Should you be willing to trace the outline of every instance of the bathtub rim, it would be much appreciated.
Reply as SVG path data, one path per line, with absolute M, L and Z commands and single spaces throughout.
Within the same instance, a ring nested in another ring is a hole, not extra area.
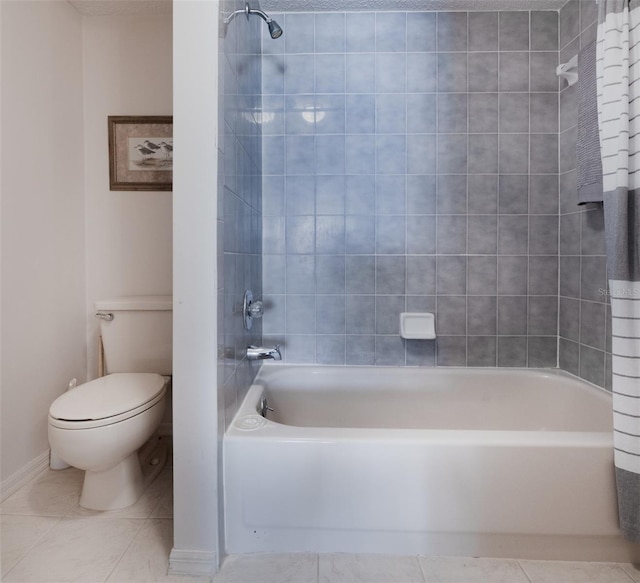
M 264 375 L 274 374 L 279 369 L 283 370 L 294 369 L 316 369 L 320 371 L 356 369 L 356 370 L 387 371 L 394 370 L 412 372 L 421 372 L 429 374 L 435 374 L 441 372 L 465 372 L 481 374 L 490 373 L 506 374 L 514 372 L 518 374 L 538 375 L 550 377 L 557 376 L 575 381 L 610 397 L 612 396 L 611 391 L 582 378 L 575 374 L 560 368 L 542 367 L 473 367 L 451 366 L 435 366 L 431 367 L 419 366 L 367 365 L 332 365 L 295 363 L 265 362 L 260 363 L 260 367 L 254 379 L 253 384 L 263 384 Z
M 225 439 L 266 439 L 302 442 L 317 441 L 365 441 L 393 442 L 397 441 L 431 443 L 436 442 L 445 445 L 481 445 L 490 446 L 511 444 L 515 446 L 551 446 L 558 443 L 564 446 L 613 448 L 613 431 L 526 430 L 427 429 L 328 427 L 316 427 L 289 425 L 266 419 L 259 414 L 260 399 L 266 387 L 266 379 L 262 373 L 272 370 L 318 369 L 323 370 L 352 368 L 357 369 L 374 369 L 381 368 L 368 365 L 351 366 L 292 364 L 274 364 L 264 364 L 225 431 Z M 546 378 L 557 376 L 579 382 L 590 390 L 595 389 L 610 400 L 612 396 L 609 391 L 561 369 L 534 368 L 472 367 L 389 367 L 385 370 L 396 369 L 400 371 L 440 372 L 457 371 L 471 373 L 478 372 L 506 374 L 513 372 L 525 373 L 529 376 L 541 375 Z M 243 418 L 256 423 L 256 427 L 247 429 L 238 427 Z

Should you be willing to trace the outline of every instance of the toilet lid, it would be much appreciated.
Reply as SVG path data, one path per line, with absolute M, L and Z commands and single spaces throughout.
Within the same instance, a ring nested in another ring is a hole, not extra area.
M 139 407 L 152 400 L 163 390 L 166 382 L 162 376 L 154 373 L 114 373 L 89 382 L 67 392 L 62 395 L 51 405 L 49 412 L 52 418 L 69 421 L 75 421 L 98 420 L 120 415 Z

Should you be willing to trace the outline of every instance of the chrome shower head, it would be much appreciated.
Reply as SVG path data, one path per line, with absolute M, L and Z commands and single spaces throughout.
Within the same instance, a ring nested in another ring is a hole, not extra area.
M 238 10 L 235 11 L 225 18 L 223 22 L 224 26 L 224 32 L 226 35 L 226 29 L 230 22 L 239 14 L 245 14 L 248 19 L 251 14 L 255 14 L 264 20 L 268 27 L 272 39 L 276 39 L 282 36 L 283 30 L 278 23 L 261 10 L 257 9 L 252 9 L 247 2 L 244 9 Z
M 270 18 L 267 19 L 266 22 L 272 39 L 276 39 L 283 35 L 283 31 L 281 27 L 280 27 L 278 23 Z

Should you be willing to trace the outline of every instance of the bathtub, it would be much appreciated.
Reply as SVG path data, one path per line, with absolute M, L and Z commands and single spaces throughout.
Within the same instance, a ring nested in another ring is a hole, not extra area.
M 350 552 L 614 561 L 637 560 L 636 549 L 622 540 L 617 524 L 612 444 L 611 395 L 562 371 L 522 369 L 437 369 L 264 365 L 224 435 L 225 536 L 228 553 L 275 552 Z M 272 411 L 261 414 L 264 397 Z

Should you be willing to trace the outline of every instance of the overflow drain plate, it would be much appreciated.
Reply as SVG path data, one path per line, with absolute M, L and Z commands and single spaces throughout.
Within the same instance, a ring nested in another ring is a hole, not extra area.
M 240 418 L 236 420 L 235 425 L 238 429 L 245 430 L 254 430 L 262 428 L 266 424 L 266 420 L 262 417 L 257 415 L 247 415 Z

